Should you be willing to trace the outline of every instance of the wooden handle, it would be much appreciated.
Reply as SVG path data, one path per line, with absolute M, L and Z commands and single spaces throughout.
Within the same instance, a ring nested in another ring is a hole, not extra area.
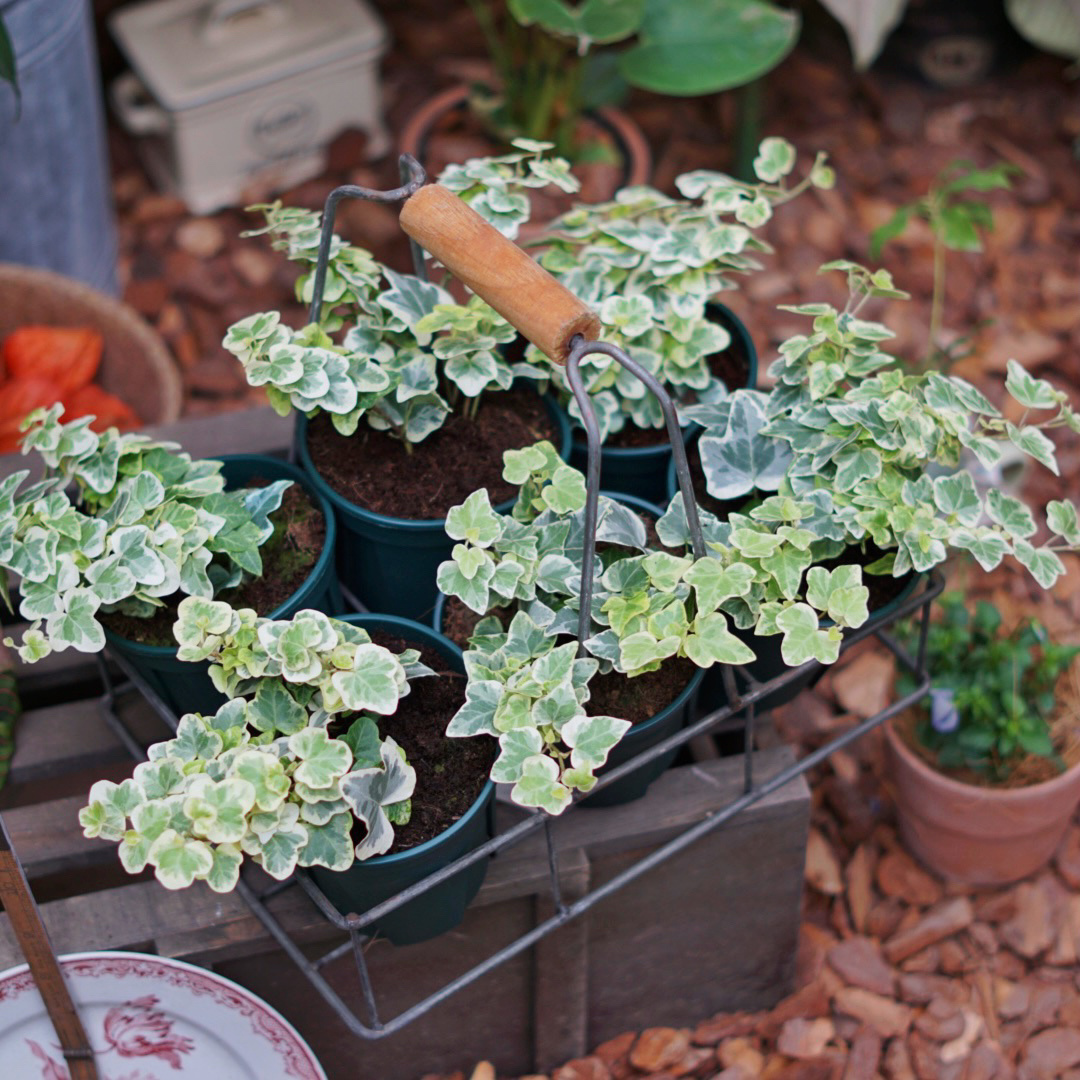
M 0 817 L 0 896 L 12 930 L 26 958 L 31 974 L 43 1000 L 61 1046 L 72 1080 L 98 1080 L 99 1075 L 86 1033 L 72 999 L 40 913 L 30 890 L 22 867 L 15 854 L 5 825 Z
M 591 340 L 599 338 L 602 328 L 599 317 L 520 248 L 496 230 L 450 190 L 433 183 L 421 188 L 406 201 L 399 217 L 404 231 L 466 286 L 475 292 L 554 362 L 563 366 L 570 351 L 569 341 L 578 333 Z

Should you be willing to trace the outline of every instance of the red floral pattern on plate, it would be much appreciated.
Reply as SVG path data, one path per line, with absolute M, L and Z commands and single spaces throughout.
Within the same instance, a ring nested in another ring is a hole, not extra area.
M 244 989 L 216 975 L 184 963 L 142 954 L 106 954 L 60 957 L 63 969 L 70 978 L 115 978 L 152 980 L 155 986 L 171 986 L 211 1000 L 213 1004 L 248 1021 L 253 1035 L 270 1043 L 286 1071 L 282 1075 L 300 1080 L 324 1080 L 323 1074 L 300 1038 L 270 1007 Z M 159 1007 L 159 998 L 150 993 L 110 1007 L 104 1019 L 101 1041 L 89 1032 L 97 1057 L 115 1050 L 121 1058 L 154 1057 L 166 1061 L 173 1070 L 183 1070 L 183 1057 L 196 1047 L 192 1038 L 172 1032 L 173 1023 Z M 43 1063 L 42 1080 L 69 1080 L 69 1074 L 58 1047 L 52 1048 L 60 1057 L 59 1062 L 37 1042 L 26 1040 L 32 1054 Z M 35 986 L 29 969 L 0 979 L 0 1003 L 12 1000 Z M 154 1080 L 149 1075 L 137 1070 L 111 1080 Z M 105 1045 L 101 1050 L 95 1049 L 102 1040 Z

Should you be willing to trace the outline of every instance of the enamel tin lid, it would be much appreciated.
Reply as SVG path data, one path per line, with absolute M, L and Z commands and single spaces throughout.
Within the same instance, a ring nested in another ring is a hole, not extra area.
M 213 102 L 328 63 L 381 51 L 386 41 L 386 29 L 362 0 L 155 0 L 121 9 L 109 18 L 110 30 L 150 94 L 167 110 L 178 111 Z

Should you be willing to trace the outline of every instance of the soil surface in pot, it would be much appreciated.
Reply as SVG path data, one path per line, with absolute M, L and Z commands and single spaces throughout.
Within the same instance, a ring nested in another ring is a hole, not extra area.
M 1017 758 L 1006 779 L 1000 781 L 976 770 L 964 768 L 942 768 L 937 762 L 937 755 L 919 740 L 917 732 L 923 713 L 918 705 L 905 711 L 891 721 L 898 736 L 918 758 L 942 775 L 962 783 L 989 789 L 1009 790 L 1029 787 L 1055 779 L 1068 769 L 1080 765 L 1080 692 L 1075 681 L 1078 668 L 1074 667 L 1063 673 L 1058 683 L 1057 698 L 1060 704 L 1057 714 L 1050 724 L 1049 734 L 1055 750 L 1064 764 L 1065 771 L 1052 759 L 1040 755 L 1028 754 Z
M 357 506 L 388 516 L 413 520 L 439 519 L 476 489 L 487 488 L 493 506 L 516 495 L 518 488 L 502 480 L 503 451 L 527 446 L 544 439 L 558 443 L 558 430 L 539 395 L 530 387 L 484 395 L 475 420 L 453 413 L 442 427 L 407 452 L 403 441 L 364 425 L 348 438 L 337 433 L 325 412 L 308 424 L 308 448 L 313 464 L 330 487 Z
M 438 673 L 437 677 L 427 677 L 410 680 L 410 693 L 401 700 L 395 715 L 378 718 L 380 734 L 393 738 L 404 750 L 408 761 L 418 774 L 409 824 L 395 827 L 395 838 L 389 854 L 410 849 L 439 835 L 451 826 L 468 811 L 482 791 L 497 753 L 497 741 L 489 738 L 448 738 L 445 733 L 449 721 L 465 701 L 466 676 L 447 669 L 445 658 L 432 646 L 413 642 L 379 631 L 372 631 L 372 640 L 398 654 L 408 648 L 419 648 L 423 662 Z M 355 823 L 360 834 L 353 839 L 362 840 L 364 825 Z
M 697 669 L 693 662 L 684 657 L 673 657 L 663 662 L 658 669 L 631 678 L 617 671 L 595 676 L 589 683 L 591 697 L 584 707 L 589 715 L 606 715 L 628 720 L 634 725 L 646 722 L 672 703 L 692 679 Z
M 284 491 L 281 507 L 271 515 L 275 531 L 260 550 L 263 564 L 263 574 L 216 597 L 236 608 L 250 607 L 260 614 L 267 614 L 281 605 L 301 587 L 313 569 L 323 549 L 326 533 L 326 524 L 321 512 L 299 483 L 294 483 Z M 176 644 L 172 629 L 177 617 L 177 608 L 185 594 L 175 593 L 151 618 L 140 618 L 115 612 L 101 615 L 100 620 L 106 628 L 124 638 L 144 645 L 171 646 Z M 265 487 L 268 481 L 260 478 L 252 481 L 250 487 Z
M 726 349 L 707 358 L 708 363 L 713 375 L 721 379 L 730 390 L 745 387 L 749 376 L 749 362 L 733 336 L 731 345 Z M 631 448 L 652 447 L 667 442 L 666 428 L 643 429 L 629 421 L 623 429 L 606 439 L 605 445 L 620 448 Z

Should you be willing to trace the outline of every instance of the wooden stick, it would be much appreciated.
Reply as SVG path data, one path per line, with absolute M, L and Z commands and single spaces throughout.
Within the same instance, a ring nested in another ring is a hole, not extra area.
M 88 1039 L 24 873 L 12 847 L 6 826 L 0 816 L 0 898 L 56 1032 L 72 1080 L 100 1080 Z
M 579 333 L 589 340 L 598 339 L 603 329 L 598 317 L 580 300 L 523 251 L 446 188 L 433 184 L 421 188 L 404 203 L 400 218 L 403 230 L 465 285 L 483 299 L 554 362 L 563 366 L 570 352 L 570 340 Z

